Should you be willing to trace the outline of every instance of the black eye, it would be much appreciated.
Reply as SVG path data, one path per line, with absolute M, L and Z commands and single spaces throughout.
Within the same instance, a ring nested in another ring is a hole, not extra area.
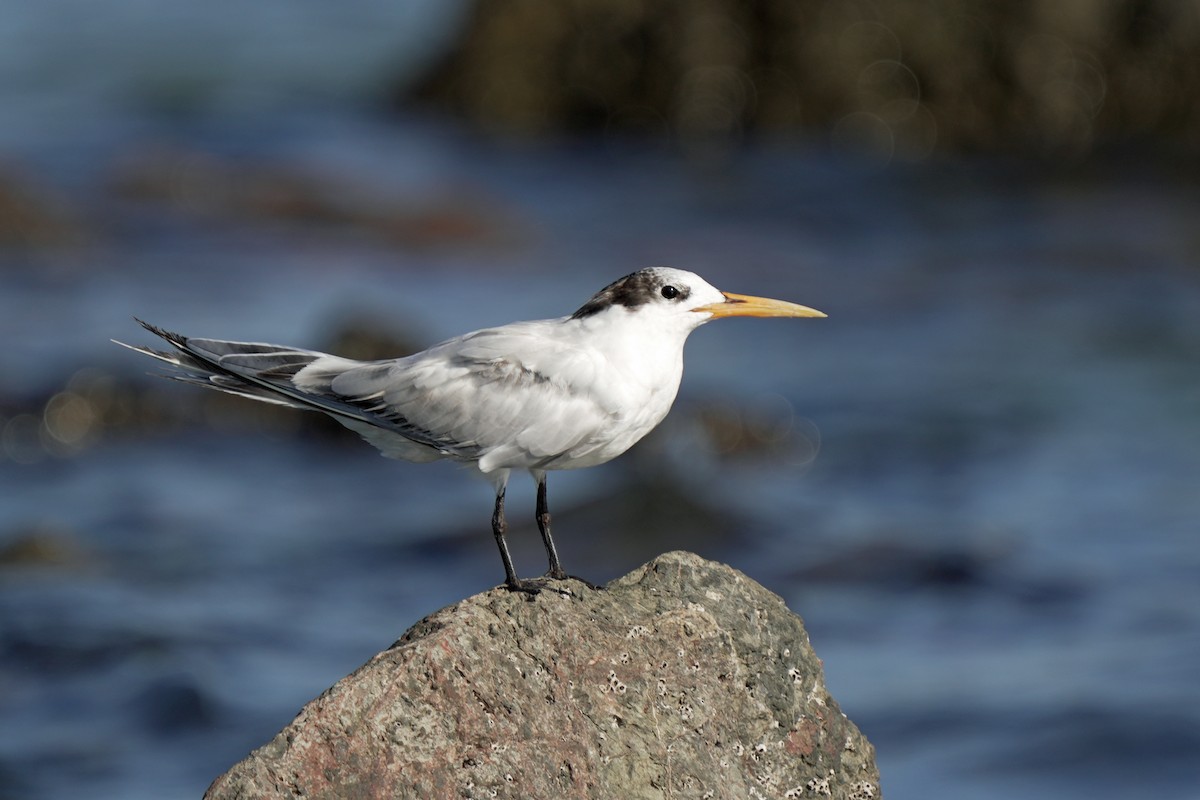
M 676 298 L 679 294 L 679 290 L 675 287 L 671 285 L 665 285 L 661 290 L 661 295 L 668 300 Z

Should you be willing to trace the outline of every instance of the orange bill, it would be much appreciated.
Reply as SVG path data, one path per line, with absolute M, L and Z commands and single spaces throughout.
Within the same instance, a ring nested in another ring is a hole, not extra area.
M 726 301 L 698 307 L 692 311 L 710 313 L 714 318 L 739 316 L 758 317 L 797 317 L 818 318 L 827 317 L 824 313 L 805 306 L 773 299 L 723 292 Z

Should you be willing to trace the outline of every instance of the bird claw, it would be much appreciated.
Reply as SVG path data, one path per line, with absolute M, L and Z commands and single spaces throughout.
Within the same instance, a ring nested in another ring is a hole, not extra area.
M 540 580 L 553 580 L 558 581 L 573 580 L 582 583 L 589 588 L 593 590 L 605 590 L 604 586 L 595 584 L 584 578 L 566 573 L 560 566 L 549 570 Z
M 590 589 L 598 591 L 607 591 L 607 586 L 596 584 L 586 579 L 573 575 L 568 575 L 564 574 L 563 579 L 568 579 L 577 581 L 582 583 Z
M 568 596 L 572 595 L 569 590 L 549 585 L 549 579 L 544 577 L 533 579 L 515 579 L 504 584 L 505 588 L 513 592 L 520 592 L 528 595 L 530 599 L 538 594 L 543 590 L 553 591 Z
M 593 590 L 600 591 L 606 590 L 605 586 L 596 584 L 577 576 L 569 575 L 564 572 L 559 575 L 548 573 L 538 578 L 528 579 L 516 578 L 505 583 L 504 587 L 510 591 L 524 593 L 532 597 L 544 590 L 553 591 L 565 596 L 573 596 L 570 589 L 553 585 L 554 582 L 569 580 L 578 581 Z
M 591 589 L 596 590 L 604 590 L 605 586 L 596 584 L 579 576 L 567 574 L 559 565 L 551 568 L 540 580 L 555 580 L 559 581 L 572 580 L 579 581 Z

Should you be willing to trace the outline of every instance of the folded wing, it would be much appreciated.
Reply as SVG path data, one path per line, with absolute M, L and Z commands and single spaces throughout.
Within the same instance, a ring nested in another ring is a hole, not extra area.
M 467 334 L 410 357 L 366 363 L 314 351 L 268 344 L 185 337 L 142 322 L 143 326 L 175 347 L 173 352 L 131 347 L 175 367 L 173 378 L 262 401 L 327 413 L 390 456 L 421 462 L 443 458 L 477 462 L 484 473 L 503 468 L 546 468 L 561 456 L 585 450 L 601 439 L 614 414 L 587 388 L 593 385 L 600 367 L 593 353 L 554 336 L 554 320 L 519 324 Z
M 438 345 L 425 352 L 407 358 L 361 365 L 334 375 L 324 391 L 386 420 L 403 419 L 407 424 L 428 433 L 445 456 L 476 461 L 485 473 L 500 468 L 538 468 L 598 437 L 613 417 L 586 388 L 595 377 L 597 366 L 589 352 L 544 334 L 553 321 L 515 325 L 482 331 Z M 296 376 L 301 385 L 321 370 L 319 361 Z

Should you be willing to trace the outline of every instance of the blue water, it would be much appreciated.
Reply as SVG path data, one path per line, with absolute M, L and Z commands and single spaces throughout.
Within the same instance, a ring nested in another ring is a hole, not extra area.
M 153 365 L 108 343 L 109 337 L 144 342 L 132 314 L 187 333 L 321 346 L 340 321 L 366 319 L 423 344 L 486 324 L 569 313 L 605 282 L 643 265 L 666 263 L 695 270 L 723 289 L 792 299 L 829 312 L 827 321 L 722 321 L 692 336 L 682 394 L 669 421 L 626 457 L 598 469 L 550 476 L 558 542 L 566 567 L 597 581 L 622 575 L 666 549 L 683 548 L 732 564 L 779 593 L 805 618 L 835 698 L 875 744 L 887 797 L 1196 797 L 1200 743 L 1200 369 L 1200 190 L 1162 167 L 1105 165 L 1060 172 L 982 158 L 885 165 L 830 158 L 818 143 L 686 155 L 615 141 L 490 143 L 434 120 L 366 112 L 383 68 L 415 69 L 454 19 L 429 17 L 431 5 L 357 2 L 338 27 L 272 7 L 235 25 L 221 6 L 144 18 L 142 5 L 115 3 L 89 52 L 34 5 L 22 6 L 0 52 L 26 69 L 6 73 L 0 160 L 58 209 L 77 233 L 68 245 L 3 249 L 0 259 L 0 752 L 0 797 L 197 798 L 213 778 L 288 723 L 300 707 L 432 611 L 502 579 L 488 525 L 491 489 L 454 466 L 390 463 L 347 433 L 314 426 L 294 412 L 230 404 L 144 375 Z M 314 176 L 332 197 L 422 223 L 401 237 L 372 224 L 280 219 L 221 206 L 182 178 L 148 199 L 127 188 L 164 151 L 174 171 L 213 163 L 237 195 L 241 169 Z M 542 569 L 528 482 L 517 478 L 510 492 L 515 557 L 526 574 Z M 248 42 L 269 27 L 281 41 L 259 51 Z

